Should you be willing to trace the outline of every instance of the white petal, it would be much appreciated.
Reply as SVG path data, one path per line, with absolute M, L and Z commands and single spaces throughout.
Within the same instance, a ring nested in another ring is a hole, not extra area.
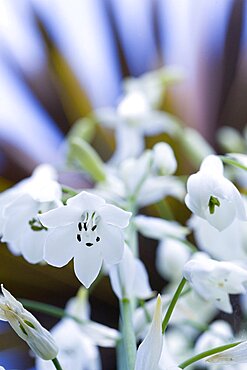
M 40 262 L 43 260 L 44 254 L 45 241 L 48 234 L 48 232 L 44 230 L 40 231 L 34 231 L 30 229 L 30 231 L 26 232 L 25 233 L 22 237 L 20 249 L 23 256 L 29 263 L 31 263 L 35 264 Z
M 105 203 L 104 199 L 94 194 L 88 192 L 82 191 L 77 195 L 68 199 L 67 204 L 67 205 L 72 207 L 79 208 L 82 212 L 87 210 L 91 210 L 95 211 L 102 207 Z
M 156 135 L 162 133 L 166 133 L 172 136 L 179 130 L 179 125 L 178 121 L 176 117 L 168 113 L 160 111 L 151 111 L 146 113 L 144 117 L 142 118 L 141 125 L 145 135 L 149 136 Z
M 117 207 L 113 205 L 107 204 L 100 208 L 99 212 L 104 222 L 105 223 L 116 226 L 120 228 L 125 228 L 128 226 L 130 217 L 131 217 L 131 212 L 127 212 L 118 207 Z
M 143 207 L 148 205 L 153 204 L 167 196 L 172 196 L 180 200 L 183 200 L 185 195 L 185 186 L 180 180 L 175 177 L 169 176 L 159 176 L 155 177 L 151 177 L 146 180 L 143 185 L 140 192 L 139 192 L 137 201 L 139 206 Z
M 245 341 L 234 347 L 227 350 L 221 352 L 208 358 L 207 361 L 210 363 L 214 364 L 230 365 L 234 365 L 240 363 L 247 363 L 247 341 Z
M 218 175 L 223 175 L 224 168 L 221 160 L 218 156 L 214 155 L 208 155 L 203 161 L 201 165 L 200 170 L 207 172 L 214 173 Z
M 69 225 L 57 228 L 50 232 L 45 242 L 44 259 L 48 264 L 58 267 L 61 267 L 67 264 L 72 258 L 74 256 L 76 243 L 76 231 L 74 225 Z
M 145 236 L 150 238 L 159 239 L 163 239 L 167 237 L 171 237 L 184 239 L 189 232 L 188 228 L 182 226 L 178 223 L 174 221 L 169 221 L 156 217 L 150 217 L 142 215 L 134 217 L 134 223 L 138 231 Z
M 86 324 L 81 325 L 81 329 L 82 333 L 88 336 L 94 345 L 95 345 L 103 347 L 114 347 L 116 346 L 116 342 L 120 337 L 120 333 L 116 330 L 112 328 L 106 326 L 92 321 L 88 321 L 84 323 Z
M 135 259 L 135 279 L 133 284 L 134 292 L 135 297 L 137 297 L 141 299 L 146 299 L 151 297 L 153 293 L 150 286 L 147 272 L 145 267 L 142 261 L 136 258 Z
M 38 216 L 41 222 L 45 227 L 49 228 L 53 228 L 61 226 L 65 226 L 73 223 L 77 221 L 82 213 L 79 210 L 69 206 L 62 206 L 57 208 L 56 208 L 40 215 Z
M 74 260 L 74 265 L 75 273 L 77 277 L 83 285 L 87 288 L 90 286 L 97 277 L 100 271 L 102 264 L 103 258 L 102 260 L 101 249 L 99 245 L 97 245 L 90 248 L 83 246 L 77 246 L 75 255 Z
M 162 334 L 162 305 L 161 298 L 162 297 L 158 296 L 154 316 L 149 331 L 147 335 L 144 340 L 139 347 L 137 353 L 135 368 L 135 370 L 157 370 L 162 350 L 163 341 Z
M 118 164 L 124 160 L 128 158 L 136 157 L 141 154 L 145 146 L 143 134 L 139 132 L 138 128 L 130 126 L 122 122 L 120 122 L 117 128 L 116 135 L 116 139 L 117 143 L 116 150 L 110 161 L 111 163 Z
M 109 275 L 113 291 L 119 299 L 125 298 L 129 298 L 133 297 L 134 289 L 134 283 L 135 279 L 136 269 L 135 259 L 129 247 L 125 243 L 124 248 L 123 258 L 119 264 L 110 266 Z
M 117 227 L 110 225 L 104 224 L 106 223 L 101 222 L 98 228 L 98 232 L 100 236 L 101 240 L 100 244 L 102 256 L 107 264 L 114 264 L 120 262 L 123 256 L 124 248 L 124 238 L 123 231 Z

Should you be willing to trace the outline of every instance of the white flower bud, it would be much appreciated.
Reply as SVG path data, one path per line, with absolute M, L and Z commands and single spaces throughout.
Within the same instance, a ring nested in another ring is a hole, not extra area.
M 41 325 L 33 315 L 24 308 L 20 302 L 19 302 L 1 285 L 3 295 L 0 295 L 0 320 L 8 321 L 11 326 L 22 339 L 27 342 L 29 346 L 35 354 L 45 360 L 51 360 L 57 357 L 58 350 L 57 346 L 53 338 L 49 332 L 44 328 Z
M 156 170 L 162 175 L 170 175 L 174 173 L 176 171 L 177 167 L 177 163 L 173 150 L 170 145 L 164 142 L 158 142 L 153 148 L 153 165 Z

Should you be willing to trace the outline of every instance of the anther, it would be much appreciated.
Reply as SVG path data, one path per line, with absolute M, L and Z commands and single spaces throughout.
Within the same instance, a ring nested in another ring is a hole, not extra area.
M 82 225 L 80 221 L 78 224 L 78 227 L 79 231 L 82 231 Z
M 93 246 L 93 243 L 91 243 L 87 242 L 86 245 L 86 246 L 90 247 Z
M 91 230 L 94 231 L 97 227 L 97 225 L 94 225 Z
M 99 242 L 100 241 L 100 237 L 97 236 L 96 238 L 96 242 Z
M 87 231 L 87 223 L 85 222 L 83 223 L 84 227 L 83 225 L 85 231 Z
M 77 234 L 77 239 L 80 243 L 81 241 L 81 235 L 79 234 Z

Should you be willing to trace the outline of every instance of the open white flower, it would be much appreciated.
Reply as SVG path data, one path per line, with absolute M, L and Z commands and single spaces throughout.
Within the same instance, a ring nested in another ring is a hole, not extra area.
M 135 370 L 157 370 L 159 363 L 162 350 L 163 343 L 162 332 L 162 303 L 161 298 L 162 297 L 158 296 L 156 303 L 155 311 L 151 325 L 149 330 L 146 336 L 143 341 L 140 345 L 137 351 L 137 355 L 136 359 Z
M 11 326 L 14 330 L 29 346 L 35 354 L 45 360 L 51 360 L 57 357 L 58 350 L 57 346 L 53 338 L 49 332 L 44 328 L 41 325 L 32 314 L 25 309 L 19 301 L 18 301 L 1 285 L 3 295 L 0 295 L 0 320 L 8 321 Z
M 31 263 L 36 263 L 43 260 L 43 255 L 44 245 L 48 232 L 39 222 L 38 215 L 49 210 L 57 207 L 61 205 L 61 187 L 56 181 L 56 174 L 54 169 L 48 165 L 42 165 L 37 167 L 30 178 L 24 180 L 9 190 L 0 197 L 0 203 L 2 206 L 2 215 L 0 216 L 2 237 L 2 241 L 7 242 L 11 251 L 17 254 L 22 254 L 25 259 Z
M 79 280 L 88 288 L 97 277 L 102 265 L 103 260 L 108 264 L 114 264 L 120 262 L 123 256 L 124 240 L 123 228 L 127 228 L 131 214 L 115 206 L 106 203 L 103 198 L 84 191 L 69 199 L 66 206 L 63 206 L 43 214 L 39 217 L 43 225 L 51 231 L 46 240 L 44 258 L 47 263 L 57 267 L 62 267 L 70 261 L 74 256 L 74 265 L 75 273 Z
M 185 277 L 196 291 L 200 295 L 206 300 L 211 302 L 219 309 L 225 312 L 229 313 L 233 312 L 229 297 L 229 294 L 243 294 L 246 292 L 247 280 L 247 271 L 235 264 L 230 262 L 220 262 L 207 258 L 197 259 L 191 260 L 185 264 L 183 273 Z
M 148 277 L 145 267 L 141 260 L 135 258 L 129 247 L 125 244 L 123 259 L 119 264 L 113 265 L 110 267 L 109 272 L 112 288 L 115 293 L 119 299 L 136 297 L 142 299 L 146 299 L 152 296 L 152 291 L 149 284 Z
M 223 176 L 223 165 L 221 161 L 217 156 L 211 155 L 205 158 L 201 165 L 199 172 L 190 176 L 187 185 L 187 189 L 188 193 L 185 198 L 185 202 L 188 208 L 194 213 L 200 217 L 205 219 L 214 227 L 221 231 L 232 223 L 235 218 L 242 220 L 246 220 L 246 214 L 242 198 L 236 187 L 227 179 Z

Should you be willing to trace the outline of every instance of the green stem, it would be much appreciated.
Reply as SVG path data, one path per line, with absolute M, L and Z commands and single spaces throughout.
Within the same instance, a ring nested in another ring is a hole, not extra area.
M 78 194 L 78 191 L 75 190 L 69 187 L 62 186 L 62 192 L 71 196 L 74 196 Z
M 162 323 L 162 333 L 164 334 L 165 331 L 167 327 L 172 314 L 178 300 L 187 281 L 184 277 L 183 277 L 170 303 L 165 316 Z
M 81 324 L 85 323 L 84 322 L 75 316 L 72 315 L 68 313 L 64 310 L 58 307 L 40 302 L 24 299 L 20 299 L 21 303 L 23 304 L 26 309 L 30 309 L 35 311 L 40 312 L 59 318 L 68 317 Z
M 205 351 L 192 357 L 188 359 L 182 363 L 177 366 L 182 369 L 183 369 L 192 364 L 204 358 L 221 352 L 236 346 L 242 342 L 235 342 L 237 343 L 233 343 L 225 345 L 224 345 L 214 348 L 210 350 Z
M 224 156 L 219 156 L 220 159 L 225 163 L 229 165 L 231 165 L 242 169 L 246 171 L 247 169 L 247 167 L 244 165 L 238 162 L 233 158 L 228 157 Z
M 123 298 L 120 302 L 120 307 L 122 323 L 122 330 L 124 346 L 125 349 L 126 361 L 128 368 L 128 370 L 134 370 L 135 366 L 136 348 L 136 340 L 133 327 L 132 318 L 132 309 L 130 300 L 126 298 Z
M 57 358 L 53 359 L 52 361 L 54 365 L 57 370 L 63 370 Z

